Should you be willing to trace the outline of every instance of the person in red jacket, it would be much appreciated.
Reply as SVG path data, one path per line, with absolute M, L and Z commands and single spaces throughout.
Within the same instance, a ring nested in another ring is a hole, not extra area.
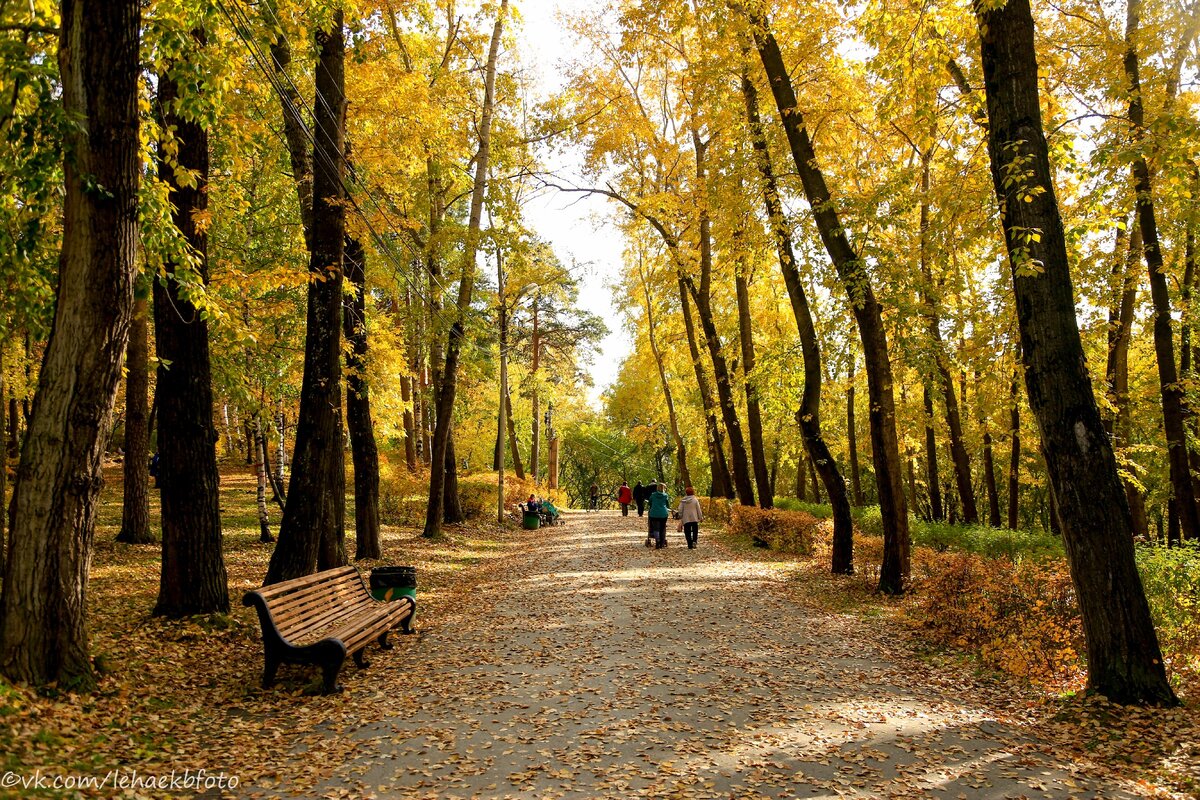
M 623 481 L 618 489 L 617 494 L 618 503 L 620 504 L 621 510 L 623 516 L 628 516 L 629 505 L 633 502 L 633 496 L 631 488 L 628 486 L 627 481 Z

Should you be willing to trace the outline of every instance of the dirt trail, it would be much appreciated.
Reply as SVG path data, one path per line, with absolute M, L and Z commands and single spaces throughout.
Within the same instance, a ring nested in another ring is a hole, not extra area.
M 337 766 L 332 779 L 297 795 L 457 798 L 792 797 L 1105 798 L 1138 796 L 1129 788 L 1097 783 L 1083 766 L 1057 761 L 1021 728 L 971 700 L 978 695 L 968 678 L 929 674 L 926 664 L 884 644 L 880 622 L 800 608 L 787 594 L 780 569 L 734 557 L 702 532 L 699 549 L 687 550 L 672 525 L 667 550 L 644 549 L 641 519 L 604 512 L 570 515 L 567 527 L 542 532 L 541 547 L 506 564 L 498 579 L 468 601 L 465 625 L 439 627 L 402 651 L 412 691 L 382 699 L 396 710 L 386 723 L 365 725 L 352 733 L 361 740 L 354 759 Z

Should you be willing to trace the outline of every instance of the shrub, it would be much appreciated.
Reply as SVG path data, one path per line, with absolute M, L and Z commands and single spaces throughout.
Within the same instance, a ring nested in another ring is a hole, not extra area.
M 702 512 L 705 520 L 714 524 L 724 524 L 729 522 L 731 517 L 731 509 L 733 506 L 733 502 L 723 497 L 701 497 L 700 500 L 702 508 Z
M 1180 683 L 1200 686 L 1200 544 L 1190 543 L 1183 547 L 1167 548 L 1150 545 L 1138 546 L 1136 552 L 1139 569 L 1156 627 L 1166 663 Z
M 929 576 L 914 582 L 912 611 L 925 629 L 943 643 L 974 650 L 987 665 L 1044 685 L 1060 685 L 1079 674 L 1083 649 L 1082 628 L 1074 590 L 1066 564 L 1054 559 L 1016 561 L 1006 558 L 987 558 L 971 552 L 938 554 L 928 566 Z
M 822 522 L 807 512 L 772 509 L 760 509 L 753 506 L 732 506 L 728 527 L 731 533 L 750 537 L 758 544 L 775 550 L 806 555 L 810 555 L 819 536 Z

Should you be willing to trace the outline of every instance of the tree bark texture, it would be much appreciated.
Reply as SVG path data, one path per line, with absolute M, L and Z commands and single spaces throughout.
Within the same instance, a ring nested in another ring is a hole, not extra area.
M 115 541 L 127 543 L 151 543 L 155 541 L 149 525 L 149 379 L 148 302 L 145 295 L 135 297 L 126 360 L 126 406 L 124 436 L 123 490 L 122 523 Z
M 795 163 L 819 234 L 852 306 L 862 342 L 867 378 L 872 450 L 884 536 L 884 551 L 879 580 L 879 591 L 890 594 L 903 593 L 910 570 L 910 540 L 896 427 L 892 372 L 881 306 L 877 300 L 864 262 L 853 248 L 839 216 L 822 172 L 779 47 L 764 18 L 751 14 L 756 46 L 770 84 Z
M 1093 394 L 1078 328 L 1065 237 L 1051 178 L 1051 170 L 1041 118 L 1033 19 L 1028 0 L 1010 0 L 1000 8 L 977 7 L 988 114 L 988 141 L 991 169 L 1010 259 L 1028 400 L 1037 421 L 1080 609 L 1087 648 L 1089 687 L 1117 702 L 1174 704 L 1176 699 L 1167 680 L 1155 631 L 1134 559 L 1131 519 L 1112 449 Z
M 789 297 L 800 340 L 805 381 L 799 410 L 796 418 L 802 434 L 805 450 L 814 465 L 819 464 L 820 473 L 830 499 L 833 516 L 833 571 L 849 574 L 853 569 L 853 526 L 844 479 L 823 437 L 820 421 L 820 401 L 822 378 L 821 356 L 817 334 L 806 292 L 797 267 L 790 227 L 785 219 L 776 176 L 759 110 L 757 88 L 745 73 L 742 77 L 742 89 L 754 154 L 761 179 L 763 198 L 780 268 Z M 798 462 L 798 495 L 803 499 L 803 457 Z M 814 485 L 815 502 L 820 502 L 820 493 Z
M 133 306 L 139 170 L 138 93 L 140 5 L 133 0 L 62 0 L 58 53 L 64 109 L 78 123 L 65 128 L 63 244 L 59 263 L 57 301 L 16 479 L 0 612 L 0 671 L 11 680 L 87 688 L 93 681 L 88 651 L 85 597 L 98 496 L 102 483 L 100 463 L 109 432 Z
M 343 318 L 343 332 L 350 346 L 346 361 L 346 420 L 350 440 L 354 473 L 355 523 L 356 538 L 355 559 L 378 559 L 381 555 L 379 508 L 379 460 L 371 412 L 369 389 L 365 376 L 368 347 L 365 314 L 365 255 L 360 240 L 347 236 L 344 257 L 346 279 L 355 287 L 353 293 L 344 295 Z
M 177 617 L 185 615 L 229 611 L 229 600 L 226 571 L 223 559 L 216 450 L 218 434 L 214 423 L 211 368 L 207 322 L 203 314 L 189 302 L 183 285 L 196 279 L 207 283 L 207 235 L 200 221 L 207 209 L 209 164 L 208 133 L 201 123 L 179 111 L 181 89 L 170 69 L 159 78 L 159 98 L 166 128 L 173 129 L 177 147 L 177 166 L 198 176 L 190 187 L 176 182 L 176 165 L 160 161 L 160 177 L 170 185 L 174 221 L 193 253 L 196 275 L 186 265 L 169 264 L 166 276 L 154 285 L 155 338 L 159 363 L 156 392 L 160 430 L 158 483 L 161 503 L 162 543 L 162 568 L 155 614 Z M 198 33 L 197 43 L 203 45 L 203 33 Z
M 341 11 L 337 11 L 329 29 L 316 34 L 319 56 L 316 74 L 314 173 L 314 195 L 306 320 L 305 355 L 297 429 L 286 505 L 265 582 L 269 585 L 345 564 L 344 535 L 345 482 L 340 359 L 341 353 L 343 264 L 345 229 L 344 161 L 345 143 L 344 46 Z

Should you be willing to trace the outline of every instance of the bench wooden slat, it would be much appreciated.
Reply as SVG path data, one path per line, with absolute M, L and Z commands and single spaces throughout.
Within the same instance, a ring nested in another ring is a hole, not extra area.
M 308 616 L 314 609 L 331 606 L 350 606 L 357 602 L 372 600 L 369 596 L 364 597 L 360 587 L 343 584 L 338 587 L 323 587 L 318 591 L 302 596 L 289 595 L 285 603 L 271 602 L 271 606 L 273 618 L 279 626 L 294 618 Z
M 375 601 L 356 567 L 347 566 L 280 583 L 247 593 L 243 599 L 243 605 L 255 605 L 263 633 L 265 660 L 263 686 L 270 687 L 280 663 L 312 663 L 322 666 L 325 692 L 336 691 L 336 676 L 347 654 L 353 654 L 358 665 L 366 666 L 362 650 L 374 639 L 386 648 L 387 633 L 398 624 L 409 633 L 416 603 L 406 596 L 390 602 Z

